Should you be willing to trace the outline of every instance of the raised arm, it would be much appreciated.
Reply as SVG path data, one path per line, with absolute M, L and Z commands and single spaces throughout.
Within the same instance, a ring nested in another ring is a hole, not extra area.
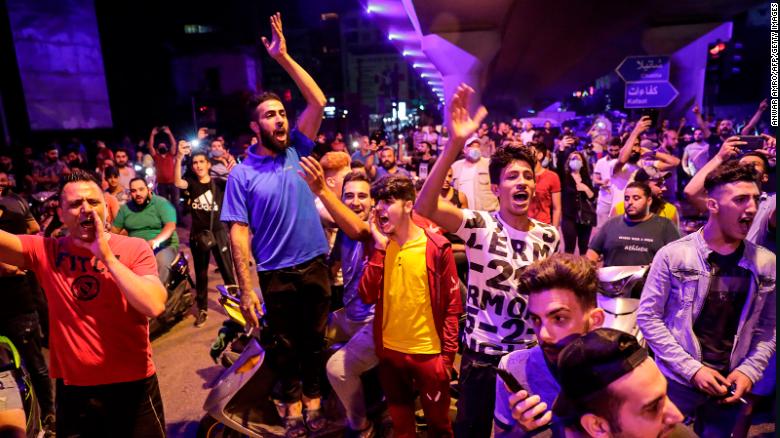
M 16 235 L 0 230 L 0 263 L 3 263 L 25 269 L 25 264 L 22 246 L 20 239 Z
M 621 149 L 613 172 L 619 171 L 628 161 L 631 155 L 633 147 L 636 142 L 642 133 L 649 129 L 652 124 L 652 119 L 648 116 L 643 116 L 637 123 Z
M 190 146 L 185 143 L 182 147 L 178 148 L 174 167 L 174 185 L 178 188 L 184 190 L 188 189 L 188 185 L 187 181 L 182 178 L 182 174 L 181 170 L 183 158 L 186 154 L 187 156 L 190 152 Z
M 487 115 L 487 111 L 484 106 L 480 106 L 475 115 L 471 116 L 468 109 L 470 99 L 474 91 L 471 87 L 461 83 L 453 97 L 450 106 L 450 140 L 436 161 L 418 196 L 415 206 L 415 211 L 422 216 L 431 220 L 449 232 L 456 232 L 463 220 L 463 212 L 449 202 L 442 199 L 439 195 L 447 173 L 463 147 L 468 136 L 476 130 Z
M 175 139 L 169 127 L 167 126 L 163 126 L 163 132 L 168 135 L 167 136 L 169 140 L 170 148 L 170 153 L 176 155 L 177 151 L 177 144 Z
M 730 159 L 737 156 L 739 152 L 739 146 L 747 143 L 738 141 L 739 137 L 733 136 L 726 140 L 721 147 L 717 155 L 709 161 L 699 170 L 696 173 L 684 189 L 684 193 L 688 201 L 701 210 L 705 210 L 705 195 L 704 182 L 707 175 L 713 171 L 719 166 Z
M 692 110 L 696 118 L 697 125 L 702 131 L 703 137 L 707 138 L 711 136 L 711 130 L 706 122 L 703 118 L 699 105 L 695 105 Z
M 326 98 L 322 91 L 311 76 L 295 61 L 291 58 L 287 51 L 286 43 L 282 28 L 281 14 L 277 13 L 270 17 L 272 32 L 272 39 L 270 43 L 264 36 L 262 41 L 271 57 L 276 60 L 279 64 L 291 77 L 307 102 L 307 106 L 298 118 L 297 125 L 298 130 L 310 139 L 314 140 L 321 124 Z
M 113 253 L 108 244 L 108 233 L 96 233 L 95 240 L 88 242 L 78 239 L 71 240 L 75 246 L 87 249 L 95 255 L 97 259 L 104 263 L 130 305 L 145 316 L 150 317 L 155 317 L 164 311 L 167 297 L 167 292 L 157 275 L 141 275 L 137 274 L 121 262 Z M 96 211 L 92 210 L 93 216 L 97 230 L 102 229 L 102 221 Z
M 758 123 L 763 113 L 768 107 L 768 99 L 762 100 L 757 109 L 757 110 L 750 120 L 743 128 L 741 131 L 741 135 L 750 135 L 750 133 L 755 127 Z
M 351 239 L 356 240 L 366 240 L 370 238 L 371 234 L 368 223 L 362 220 L 342 202 L 338 198 L 334 192 L 329 189 L 325 183 L 324 176 L 324 172 L 319 162 L 315 159 L 311 157 L 302 157 L 300 163 L 303 171 L 299 171 L 300 176 L 305 180 L 314 195 L 318 197 L 332 217 L 337 226 Z
M 153 127 L 151 131 L 148 143 L 148 148 L 150 152 L 151 155 L 153 156 L 157 155 L 157 151 L 156 149 L 154 140 L 159 131 L 158 131 L 157 127 Z

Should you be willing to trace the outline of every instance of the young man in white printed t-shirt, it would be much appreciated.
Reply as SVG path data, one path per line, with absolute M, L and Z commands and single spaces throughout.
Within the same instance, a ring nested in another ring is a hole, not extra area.
M 495 397 L 495 368 L 502 356 L 510 352 L 531 347 L 536 344 L 533 329 L 527 319 L 527 296 L 516 292 L 520 273 L 533 262 L 556 252 L 560 241 L 556 228 L 528 218 L 528 207 L 535 190 L 535 160 L 531 150 L 524 147 L 511 147 L 499 148 L 491 159 L 489 168 L 492 191 L 499 199 L 499 211 L 494 213 L 455 208 L 452 204 L 439 201 L 439 192 L 450 166 L 454 161 L 469 135 L 477 129 L 488 112 L 482 106 L 473 117 L 468 113 L 469 100 L 474 90 L 462 84 L 454 95 L 450 108 L 451 114 L 450 142 L 439 157 L 419 195 L 415 208 L 417 212 L 465 241 L 469 267 L 469 281 L 466 306 L 465 346 L 461 362 L 458 412 L 454 427 L 455 435 L 461 437 L 490 437 Z

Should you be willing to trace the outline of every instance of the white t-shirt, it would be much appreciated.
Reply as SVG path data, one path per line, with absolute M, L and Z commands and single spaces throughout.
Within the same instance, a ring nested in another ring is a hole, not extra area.
M 611 179 L 613 171 L 617 158 L 611 158 L 608 156 L 604 156 L 595 163 L 594 170 L 594 174 L 599 173 L 602 180 L 607 180 Z M 610 206 L 612 205 L 612 199 L 611 181 L 609 185 L 602 185 L 599 190 L 598 199 L 599 204 Z
M 464 220 L 455 234 L 465 241 L 469 266 L 469 282 L 466 303 L 466 319 L 465 334 L 466 346 L 476 352 L 493 355 L 499 355 L 529 347 L 535 340 L 533 328 L 527 321 L 527 295 L 517 290 L 519 276 L 526 267 L 535 261 L 557 252 L 560 241 L 558 231 L 553 226 L 530 219 L 532 226 L 527 233 L 507 226 L 496 213 L 463 209 Z
M 535 132 L 533 129 L 529 131 L 525 131 L 521 132 L 520 137 L 524 145 L 527 144 L 531 143 L 535 134 Z
M 475 189 L 476 185 L 475 182 L 478 172 L 476 163 L 469 163 L 465 159 L 463 165 L 458 167 L 458 174 L 453 173 L 453 179 L 455 183 L 455 189 L 463 193 L 467 200 L 469 205 L 472 206 L 477 205 Z
M 705 142 L 700 143 L 694 142 L 685 147 L 684 151 L 693 165 L 693 174 L 699 171 L 709 160 L 709 144 Z
M 613 202 L 618 202 L 624 198 L 624 193 L 625 189 L 635 172 L 641 168 L 637 164 L 625 163 L 621 168 L 616 171 L 613 165 L 613 171 L 610 179 L 611 181 L 612 197 Z

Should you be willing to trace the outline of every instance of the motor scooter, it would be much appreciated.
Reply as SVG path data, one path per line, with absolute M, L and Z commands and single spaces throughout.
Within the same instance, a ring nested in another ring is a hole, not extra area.
M 599 292 L 597 298 L 598 306 L 604 310 L 606 315 L 604 326 L 620 330 L 635 336 L 642 346 L 646 344 L 637 323 L 637 315 L 640 294 L 650 267 L 646 266 L 615 266 L 600 268 L 597 272 L 599 284 Z

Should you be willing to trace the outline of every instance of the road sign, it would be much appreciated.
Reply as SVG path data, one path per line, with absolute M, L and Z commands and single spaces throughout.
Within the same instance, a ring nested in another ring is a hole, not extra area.
M 641 82 L 629 82 L 625 84 L 624 108 L 660 108 L 668 106 L 679 94 L 675 87 L 670 83 L 666 81 L 645 81 Z
M 615 70 L 618 75 L 626 82 L 649 81 L 669 81 L 670 61 L 669 56 L 629 56 L 622 61 Z

